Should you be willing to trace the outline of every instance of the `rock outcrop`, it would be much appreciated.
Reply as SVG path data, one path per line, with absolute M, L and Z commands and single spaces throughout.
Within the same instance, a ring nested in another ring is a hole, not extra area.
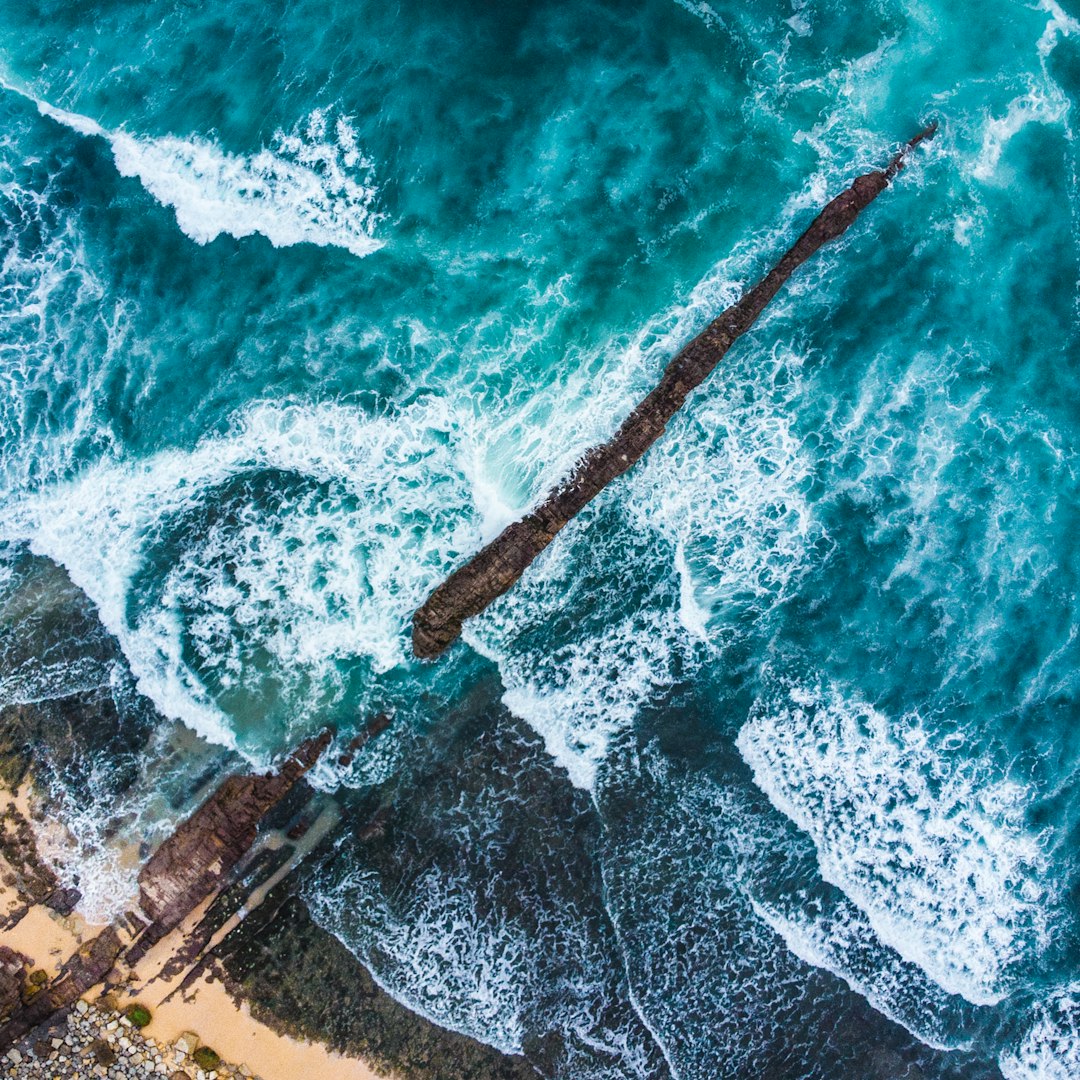
M 82 946 L 65 964 L 56 978 L 42 987 L 0 1023 L 0 1054 L 38 1025 L 50 1020 L 108 978 L 116 980 L 119 966 L 133 969 L 146 952 L 184 922 L 200 905 L 221 893 L 235 867 L 253 847 L 261 824 L 280 805 L 332 741 L 330 731 L 303 742 L 275 773 L 229 776 L 197 810 L 159 847 L 140 872 L 140 913 L 130 913 Z M 18 975 L 13 971 L 6 982 L 0 981 L 0 997 L 11 998 L 10 984 Z
M 0 1024 L 19 1011 L 22 1006 L 22 1000 L 26 978 L 26 969 L 29 962 L 28 958 L 5 946 L 0 946 Z
M 0 931 L 12 928 L 21 920 L 33 905 L 41 904 L 65 916 L 73 911 L 80 898 L 78 890 L 62 885 L 54 872 L 38 855 L 31 824 L 18 809 L 14 802 L 9 802 L 0 817 L 0 852 L 12 875 L 19 895 L 26 898 L 26 903 L 0 920 Z
M 302 743 L 277 772 L 263 775 L 230 776 L 159 848 L 140 871 L 140 910 L 151 921 L 128 951 L 127 961 L 133 965 L 149 949 L 183 921 L 203 901 L 219 890 L 234 867 L 254 843 L 260 822 L 272 808 L 279 804 L 330 744 L 330 731 Z
M 84 994 L 102 982 L 114 967 L 123 947 L 119 934 L 111 925 L 80 948 L 63 966 L 57 978 L 40 990 L 0 1028 L 0 1052 L 5 1051 L 35 1027 L 49 1020 L 58 1013 L 71 1006 Z
M 495 599 L 510 589 L 565 525 L 606 486 L 627 471 L 663 434 L 667 424 L 691 394 L 709 375 L 737 339 L 747 332 L 794 271 L 828 242 L 841 236 L 902 168 L 905 156 L 921 141 L 932 136 L 937 127 L 933 123 L 911 140 L 884 169 L 860 175 L 849 188 L 831 200 L 764 278 L 695 337 L 669 363 L 656 387 L 644 398 L 609 441 L 587 451 L 567 479 L 558 485 L 534 511 L 512 524 L 441 584 L 413 616 L 413 650 L 419 658 L 437 657 L 459 636 L 464 620 L 482 612 Z

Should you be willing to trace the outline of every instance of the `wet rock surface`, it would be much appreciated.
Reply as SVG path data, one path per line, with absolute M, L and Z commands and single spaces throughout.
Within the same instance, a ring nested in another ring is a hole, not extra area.
M 828 242 L 842 235 L 902 168 L 904 157 L 916 144 L 933 135 L 937 125 L 930 125 L 909 142 L 884 170 L 876 170 L 858 177 L 848 189 L 832 199 L 763 279 L 690 341 L 667 366 L 657 386 L 644 398 L 610 440 L 587 451 L 568 478 L 558 485 L 534 511 L 512 524 L 435 589 L 413 618 L 413 647 L 416 657 L 431 659 L 438 656 L 459 636 L 464 620 L 478 614 L 512 587 L 553 538 L 607 485 L 629 470 L 660 437 L 692 391 L 703 383 L 738 338 L 745 334 L 795 271 Z
M 201 902 L 220 889 L 241 857 L 252 847 L 264 817 L 285 798 L 331 742 L 329 731 L 302 743 L 278 771 L 262 775 L 229 776 L 211 797 L 160 846 L 140 872 L 140 909 L 151 921 L 129 954 L 132 961 L 181 923 Z
M 53 870 L 38 855 L 31 824 L 13 802 L 9 801 L 0 815 L 0 854 L 6 864 L 9 877 L 5 883 L 14 886 L 25 901 L 21 907 L 0 920 L 0 930 L 15 925 L 33 904 L 41 904 L 63 915 L 70 914 L 80 898 L 78 890 L 63 885 Z
M 0 946 L 0 1022 L 4 1021 L 15 1013 L 21 1006 L 27 987 L 26 970 L 30 959 L 5 946 Z

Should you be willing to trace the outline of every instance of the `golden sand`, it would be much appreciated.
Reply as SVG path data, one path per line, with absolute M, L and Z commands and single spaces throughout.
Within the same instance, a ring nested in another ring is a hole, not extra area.
M 263 1080 L 380 1080 L 380 1075 L 363 1062 L 338 1055 L 319 1043 L 298 1040 L 282 1035 L 253 1017 L 246 1003 L 238 1004 L 219 981 L 204 976 L 182 993 L 171 994 L 184 975 L 168 983 L 157 976 L 170 950 L 171 936 L 143 957 L 121 995 L 114 993 L 121 1008 L 136 1000 L 150 1009 L 152 1020 L 142 1033 L 164 1047 L 188 1031 L 197 1035 L 201 1044 L 212 1047 L 224 1061 L 243 1067 Z M 41 906 L 32 907 L 14 928 L 0 932 L 0 942 L 32 959 L 34 966 L 55 975 L 63 962 L 83 943 L 105 928 L 87 923 L 77 912 L 63 917 Z M 14 888 L 0 882 L 0 914 L 6 914 L 22 904 Z M 19 811 L 28 816 L 27 798 L 19 792 L 14 797 Z M 176 933 L 176 940 L 202 914 L 199 910 Z M 0 857 L 0 877 L 8 869 Z M 87 996 L 92 1003 L 98 990 Z

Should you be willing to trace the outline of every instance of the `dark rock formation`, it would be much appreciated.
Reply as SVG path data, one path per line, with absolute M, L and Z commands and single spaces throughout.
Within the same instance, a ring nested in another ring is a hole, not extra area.
M 276 774 L 232 776 L 225 780 L 208 800 L 160 846 L 140 872 L 140 909 L 151 921 L 129 951 L 126 959 L 132 964 L 186 918 L 199 904 L 218 891 L 243 855 L 252 847 L 260 824 L 269 812 L 279 804 L 316 761 L 332 740 L 329 730 L 302 743 Z
M 14 877 L 13 883 L 20 897 L 25 898 L 25 904 L 6 917 L 0 919 L 0 931 L 15 926 L 33 905 L 42 904 L 63 915 L 70 914 L 80 899 L 78 890 L 63 886 L 52 869 L 44 863 L 38 854 L 31 824 L 18 810 L 14 802 L 10 802 L 0 817 L 0 852 Z
M 82 946 L 65 964 L 57 978 L 38 992 L 0 1028 L 0 1050 L 6 1050 L 35 1027 L 47 1021 L 76 1002 L 82 995 L 102 982 L 114 967 L 122 951 L 122 942 L 114 927 L 108 927 L 96 937 Z
M 281 804 L 330 743 L 333 735 L 328 731 L 301 744 L 276 773 L 230 776 L 161 846 L 139 873 L 141 915 L 119 920 L 81 948 L 66 962 L 57 978 L 26 999 L 0 1027 L 0 1054 L 37 1026 L 48 1021 L 108 978 L 120 962 L 132 968 L 149 949 L 182 923 L 200 904 L 218 894 L 241 859 L 249 852 L 265 819 Z M 10 997 L 13 975 L 5 981 L 0 978 L 0 998 Z M 121 933 L 138 935 L 126 949 Z M 57 890 L 52 890 L 40 900 L 48 903 Z
M 5 946 L 0 946 L 0 1024 L 16 1013 L 21 1008 L 26 978 L 26 969 L 29 962 L 28 958 Z
M 513 585 L 566 524 L 605 487 L 628 470 L 660 437 L 692 391 L 706 379 L 735 341 L 747 331 L 797 268 L 828 242 L 841 236 L 902 168 L 905 156 L 917 143 L 932 136 L 937 127 L 933 123 L 909 142 L 885 168 L 859 176 L 849 188 L 830 201 L 805 231 L 762 280 L 693 339 L 670 361 L 658 384 L 635 409 L 609 441 L 587 451 L 570 475 L 532 512 L 510 526 L 440 585 L 413 616 L 413 650 L 419 658 L 435 658 L 459 636 L 464 620 L 478 614 Z
M 356 754 L 370 741 L 389 728 L 393 722 L 393 718 L 389 713 L 381 712 L 375 715 L 358 735 L 351 740 L 345 751 L 338 759 L 340 765 L 346 767 L 352 764 Z

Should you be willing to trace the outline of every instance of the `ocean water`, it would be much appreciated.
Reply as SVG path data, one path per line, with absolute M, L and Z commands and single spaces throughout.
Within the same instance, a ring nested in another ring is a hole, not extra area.
M 548 1077 L 1066 1078 L 1080 1076 L 1080 546 L 1080 372 L 1077 368 L 1080 199 L 1073 102 L 1080 91 L 1080 7 L 1055 0 L 752 0 L 430 2 L 2 0 L 0 10 L 0 595 L 8 663 L 1 700 L 28 701 L 110 685 L 152 703 L 161 719 L 124 791 L 123 829 L 142 835 L 167 826 L 177 775 L 241 756 L 260 765 L 328 722 L 345 742 L 381 710 L 395 723 L 348 767 L 324 764 L 316 783 L 350 797 L 391 790 L 395 824 L 374 844 L 346 814 L 333 857 L 304 883 L 310 907 L 396 997 L 434 1021 L 530 1059 Z M 410 658 L 409 616 L 444 575 L 543 495 L 587 447 L 612 432 L 681 344 L 763 272 L 827 199 L 934 118 L 940 131 L 844 239 L 802 270 L 636 469 L 603 494 L 438 664 Z M 85 593 L 118 651 L 19 653 L 35 624 L 24 597 L 58 567 Z M 129 895 L 132 869 L 102 859 L 81 869 L 102 912 Z M 92 787 L 72 793 L 72 827 L 90 849 L 99 831 Z M 221 751 L 184 749 L 187 730 Z

